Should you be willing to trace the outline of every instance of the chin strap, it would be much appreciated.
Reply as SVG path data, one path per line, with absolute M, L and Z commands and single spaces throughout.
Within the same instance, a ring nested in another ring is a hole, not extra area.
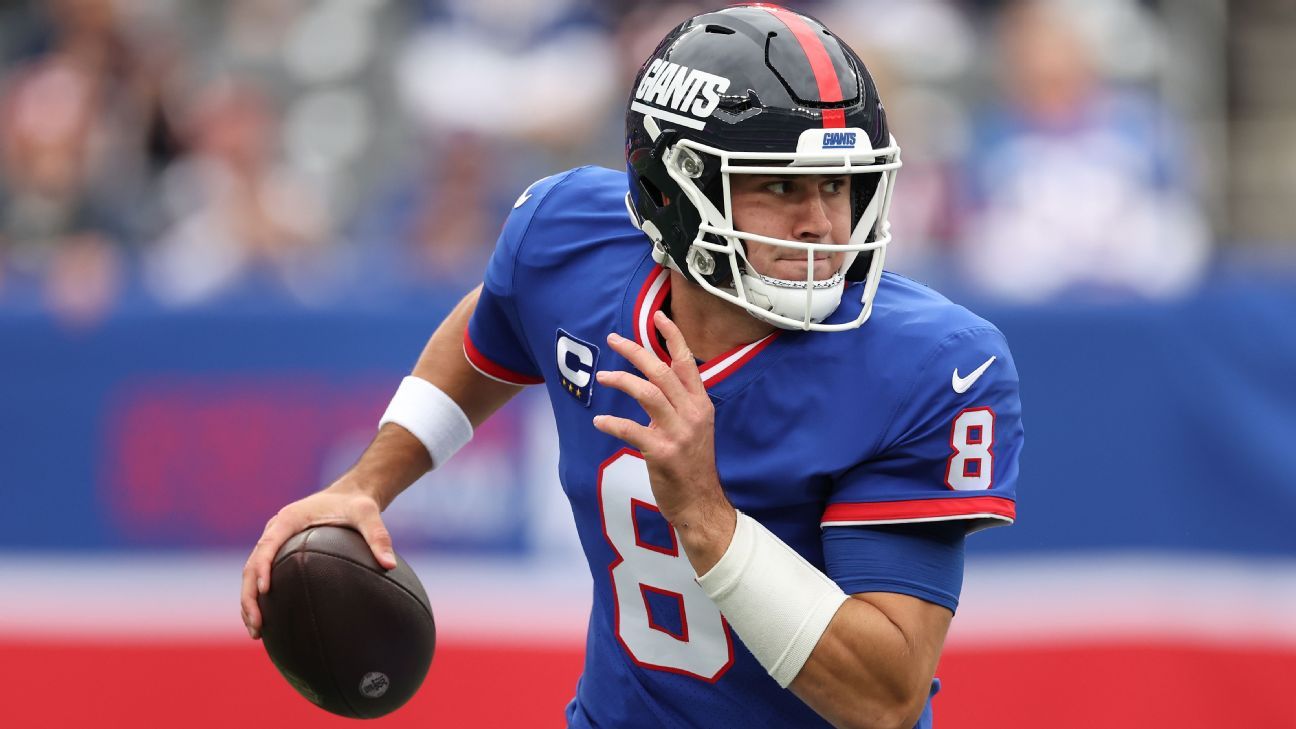
M 758 273 L 744 273 L 742 278 L 748 301 L 763 311 L 747 309 L 753 316 L 783 329 L 807 329 L 809 324 L 819 323 L 828 318 L 839 306 L 846 282 L 845 276 L 840 271 L 829 278 L 814 282 L 809 291 L 809 307 L 807 301 L 806 282 L 771 278 Z M 800 326 L 790 324 L 786 321 L 763 315 L 764 312 L 800 321 Z

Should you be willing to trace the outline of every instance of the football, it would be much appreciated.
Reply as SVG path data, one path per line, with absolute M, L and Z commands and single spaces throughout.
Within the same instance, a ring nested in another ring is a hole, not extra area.
M 417 692 L 429 669 L 435 646 L 435 626 L 427 593 L 410 566 L 397 554 L 398 567 L 388 571 L 379 565 L 362 536 L 351 528 L 320 526 L 307 529 L 286 541 L 274 560 L 269 590 L 258 598 L 263 618 L 262 641 L 273 664 L 296 691 L 326 711 L 350 718 L 373 718 L 383 716 L 402 706 Z

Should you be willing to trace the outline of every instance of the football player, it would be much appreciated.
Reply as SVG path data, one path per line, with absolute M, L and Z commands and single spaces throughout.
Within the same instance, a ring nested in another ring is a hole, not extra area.
M 268 589 L 270 560 L 287 537 L 315 523 L 346 523 L 360 529 L 383 565 L 395 565 L 379 514 L 401 490 L 463 446 L 476 426 L 525 386 L 544 383 L 560 435 L 560 472 L 595 585 L 584 670 L 566 715 L 569 727 L 928 727 L 938 659 L 961 589 L 965 535 L 1013 519 L 1019 454 L 1023 443 L 1017 374 L 1004 338 L 994 326 L 919 284 L 883 271 L 888 208 L 900 160 L 873 82 L 856 54 L 815 19 L 773 5 L 753 3 L 695 16 L 673 30 L 643 66 L 629 95 L 626 174 L 587 166 L 540 180 L 522 193 L 503 229 L 482 286 L 467 296 L 434 333 L 411 375 L 400 384 L 371 445 L 353 469 L 325 490 L 286 507 L 269 522 L 243 573 L 242 617 L 254 638 L 260 629 L 255 595 Z

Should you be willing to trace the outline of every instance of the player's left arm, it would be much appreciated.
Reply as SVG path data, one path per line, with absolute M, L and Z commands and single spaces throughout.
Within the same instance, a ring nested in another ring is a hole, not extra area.
M 666 339 L 672 362 L 664 364 L 631 341 L 610 336 L 609 344 L 645 375 L 599 371 L 599 381 L 635 397 L 651 418 L 649 425 L 607 415 L 595 417 L 596 428 L 628 442 L 645 456 L 654 494 L 663 515 L 674 527 L 702 586 L 770 675 L 836 726 L 910 729 L 922 714 L 957 599 L 924 599 L 926 592 L 904 588 L 855 590 L 848 596 L 838 584 L 754 520 L 736 511 L 725 495 L 715 468 L 713 409 L 688 348 L 677 328 L 659 311 L 656 324 Z M 898 435 L 891 437 L 890 457 L 881 465 L 864 464 L 856 473 L 846 474 L 824 517 L 825 527 L 950 520 L 976 528 L 988 520 L 1009 520 L 1020 435 L 1015 371 L 1001 381 L 1005 428 L 1018 442 L 1000 442 L 999 467 L 994 467 L 994 408 L 964 407 L 958 376 L 918 393 L 897 418 Z M 957 527 L 957 581 L 961 583 L 961 525 Z M 946 359 L 938 356 L 927 370 L 941 371 Z M 998 474 L 1002 479 L 996 494 L 986 493 Z M 843 585 L 869 585 L 868 579 L 853 579 Z
M 878 455 L 839 476 L 822 519 L 826 573 L 852 597 L 842 603 L 790 688 L 831 720 L 839 708 L 855 716 L 879 716 L 879 725 L 911 727 L 924 708 L 962 584 L 964 538 L 969 532 L 1015 519 L 1015 488 L 1023 436 L 1017 372 L 1002 334 L 984 322 L 949 335 L 916 369 L 909 389 L 897 403 Z
M 858 593 L 842 603 L 789 689 L 836 726 L 894 727 L 904 729 L 913 727 L 926 705 L 932 681 L 953 615 L 949 609 L 908 595 L 885 592 Z

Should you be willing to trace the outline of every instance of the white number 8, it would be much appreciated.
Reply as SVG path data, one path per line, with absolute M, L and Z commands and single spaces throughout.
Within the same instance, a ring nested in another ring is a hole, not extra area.
M 671 530 L 671 549 L 643 542 L 637 533 L 634 510 L 635 504 L 656 509 L 646 465 L 641 455 L 627 448 L 603 464 L 599 474 L 598 489 L 605 536 L 617 556 L 609 566 L 616 602 L 616 629 L 619 640 L 635 662 L 642 667 L 690 675 L 711 682 L 718 680 L 734 662 L 733 647 L 728 627 L 715 605 L 694 581 L 695 574 L 686 556 L 679 549 L 678 536 Z M 678 633 L 659 625 L 653 619 L 648 604 L 648 592 L 675 598 L 679 605 L 680 629 Z
M 946 483 L 953 490 L 988 490 L 993 484 L 993 472 L 994 412 L 989 408 L 975 408 L 962 411 L 953 421 L 950 445 L 953 451 L 948 461 Z

